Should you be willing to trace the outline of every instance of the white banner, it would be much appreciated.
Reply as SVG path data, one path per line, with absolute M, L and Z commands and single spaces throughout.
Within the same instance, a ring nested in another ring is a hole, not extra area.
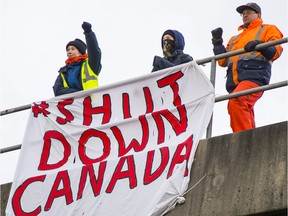
M 45 216 L 58 215 L 93 216 L 97 215 L 106 216 L 139 216 L 162 215 L 176 205 L 177 201 L 187 190 L 193 158 L 199 141 L 202 137 L 208 125 L 214 107 L 214 88 L 196 63 L 192 62 L 153 73 L 123 82 L 58 97 L 33 104 L 27 125 L 6 211 L 7 215 L 38 215 Z

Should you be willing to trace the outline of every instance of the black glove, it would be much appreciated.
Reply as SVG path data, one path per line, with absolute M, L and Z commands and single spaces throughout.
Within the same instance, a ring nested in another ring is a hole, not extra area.
M 222 36 L 223 32 L 223 29 L 220 27 L 217 28 L 211 31 L 212 35 L 212 44 L 215 45 L 221 45 L 223 42 Z
M 92 26 L 91 24 L 87 22 L 83 22 L 82 27 L 84 31 L 84 33 L 88 33 L 92 31 L 92 28 L 91 30 Z
M 269 47 L 263 48 L 260 50 L 256 49 L 261 52 L 261 53 L 267 60 L 271 60 L 274 56 L 276 54 L 276 50 L 275 46 L 271 46 Z
M 259 40 L 254 40 L 249 42 L 244 46 L 244 50 L 247 52 L 250 52 L 256 49 L 254 48 L 259 44 L 263 42 Z M 259 49 L 258 51 L 260 51 Z

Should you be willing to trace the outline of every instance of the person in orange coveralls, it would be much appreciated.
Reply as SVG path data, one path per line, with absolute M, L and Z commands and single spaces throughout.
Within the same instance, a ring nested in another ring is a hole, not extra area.
M 222 37 L 223 31 L 221 27 L 215 29 L 211 31 L 212 37 L 213 51 L 215 55 L 244 48 L 247 53 L 218 60 L 219 67 L 227 67 L 227 73 L 226 90 L 230 93 L 237 92 L 269 84 L 271 73 L 272 62 L 276 60 L 281 55 L 283 48 L 279 45 L 266 47 L 260 50 L 255 50 L 255 47 L 259 44 L 265 42 L 281 39 L 283 36 L 279 29 L 274 25 L 263 24 L 261 10 L 260 6 L 255 3 L 247 3 L 236 8 L 236 10 L 241 16 L 244 24 L 237 28 L 243 32 L 231 38 L 228 43 L 226 48 L 224 47 Z M 255 93 L 230 99 L 228 103 L 228 112 L 230 116 L 230 125 L 234 133 L 235 132 L 255 128 L 254 111 L 254 105 L 263 94 L 262 92 Z

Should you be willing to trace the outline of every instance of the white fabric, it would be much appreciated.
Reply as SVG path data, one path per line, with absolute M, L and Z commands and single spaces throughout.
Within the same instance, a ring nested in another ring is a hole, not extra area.
M 195 62 L 185 64 L 122 82 L 89 90 L 53 98 L 33 104 L 28 122 L 6 211 L 7 215 L 17 215 L 23 213 L 45 216 L 51 215 L 64 216 L 70 215 L 89 216 L 99 215 L 104 216 L 138 216 L 161 215 L 174 208 L 175 204 L 185 202 L 183 195 L 188 187 L 191 168 L 194 156 L 199 140 L 203 135 L 209 122 L 214 107 L 214 88 Z

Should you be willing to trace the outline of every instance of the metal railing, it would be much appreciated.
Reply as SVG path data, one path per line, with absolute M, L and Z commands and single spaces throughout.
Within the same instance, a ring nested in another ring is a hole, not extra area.
M 276 83 L 275 83 L 246 90 L 217 97 L 215 99 L 215 103 L 233 98 L 254 93 L 257 92 L 269 90 L 277 88 L 284 87 L 288 85 L 288 80 Z M 222 54 L 217 55 L 202 59 L 196 61 L 197 64 L 200 65 L 211 62 L 210 79 L 211 82 L 214 87 L 215 83 L 217 60 L 245 53 L 246 51 L 243 49 L 239 49 L 239 50 L 227 52 Z M 4 110 L 0 112 L 0 116 L 1 116 L 29 109 L 31 108 L 31 103 L 26 105 Z M 280 44 L 286 43 L 288 42 L 288 38 L 286 37 L 279 40 L 272 41 L 260 44 L 256 46 L 256 49 L 259 49 Z M 16 145 L 0 149 L 0 154 L 20 149 L 21 148 L 21 144 Z M 212 134 L 212 122 L 213 116 L 212 114 L 206 133 L 206 138 L 210 138 Z

